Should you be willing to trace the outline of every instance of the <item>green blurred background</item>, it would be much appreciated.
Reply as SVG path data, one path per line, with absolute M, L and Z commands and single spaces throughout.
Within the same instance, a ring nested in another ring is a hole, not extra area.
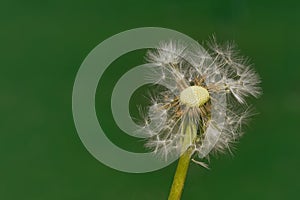
M 128 174 L 108 168 L 92 157 L 81 143 L 74 126 L 71 107 L 72 88 L 76 73 L 87 54 L 100 42 L 113 35 L 128 29 L 149 26 L 170 28 L 184 33 L 201 42 L 215 33 L 220 41 L 235 40 L 242 53 L 249 56 L 262 78 L 264 94 L 255 104 L 260 115 L 256 116 L 239 144 L 234 156 L 220 156 L 211 160 L 210 171 L 193 164 L 190 168 L 183 196 L 187 200 L 202 199 L 300 199 L 300 160 L 299 151 L 300 133 L 299 129 L 300 109 L 300 68 L 299 64 L 300 4 L 296 1 L 252 1 L 248 0 L 202 1 L 75 1 L 36 1 L 1 0 L 0 5 L 1 38 L 0 49 L 1 53 L 0 138 L 0 200 L 24 199 L 28 200 L 79 199 L 166 199 L 169 191 L 175 169 L 176 163 L 158 171 L 144 174 Z M 110 96 L 115 83 L 129 69 L 144 62 L 143 58 L 145 51 L 137 51 L 122 56 L 111 65 L 100 81 L 96 99 L 96 106 L 100 123 L 112 141 L 123 148 L 134 151 L 143 151 L 142 142 L 128 136 L 119 129 L 113 120 L 110 108 Z M 134 104 L 142 101 L 139 95 L 144 90 L 139 90 L 133 98 L 131 107 L 133 115 L 136 111 Z

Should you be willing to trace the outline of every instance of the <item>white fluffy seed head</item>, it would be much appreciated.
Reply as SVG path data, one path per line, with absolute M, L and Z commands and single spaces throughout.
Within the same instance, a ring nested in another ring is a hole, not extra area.
M 186 144 L 181 141 L 189 141 L 187 145 L 193 147 L 199 158 L 208 158 L 211 152 L 224 152 L 227 148 L 230 152 L 231 147 L 243 133 L 242 127 L 251 115 L 247 98 L 251 96 L 258 98 L 261 92 L 259 75 L 246 63 L 244 58 L 239 56 L 236 52 L 231 43 L 226 44 L 224 47 L 215 43 L 215 39 L 210 46 L 212 52 L 207 52 L 200 48 L 195 48 L 185 45 L 178 41 L 172 41 L 161 43 L 158 48 L 147 53 L 147 62 L 154 64 L 153 70 L 155 73 L 150 73 L 150 78 L 169 89 L 159 95 L 153 106 L 149 108 L 148 115 L 152 123 L 146 125 L 146 130 L 151 133 L 146 146 L 151 149 L 156 153 L 162 155 L 166 158 L 175 152 L 181 152 Z M 187 139 L 189 137 L 188 132 L 185 128 L 189 124 L 197 125 L 197 133 L 195 130 L 195 139 L 191 140 Z M 225 98 L 216 98 L 221 96 Z
M 183 90 L 180 94 L 180 101 L 183 105 L 184 104 L 189 107 L 198 107 L 204 105 L 209 99 L 209 95 L 208 91 L 204 88 L 200 86 L 190 86 Z

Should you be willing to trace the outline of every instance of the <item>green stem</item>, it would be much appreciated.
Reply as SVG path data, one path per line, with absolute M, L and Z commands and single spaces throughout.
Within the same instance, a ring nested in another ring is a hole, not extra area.
M 168 200 L 180 200 L 184 185 L 189 165 L 192 154 L 194 149 L 190 146 L 194 141 L 196 139 L 197 133 L 197 126 L 192 123 L 182 124 L 182 132 L 185 132 L 184 137 L 181 142 L 182 146 L 182 153 L 179 159 L 173 182 L 171 188 Z
M 184 185 L 191 157 L 192 153 L 192 149 L 190 147 L 186 152 L 182 154 L 179 160 L 177 168 L 175 174 L 174 178 L 170 192 L 168 200 L 180 200 Z
M 187 173 L 192 155 L 193 155 L 194 147 L 192 147 L 195 142 L 197 138 L 197 132 L 198 128 L 196 124 L 190 122 L 188 123 L 184 123 L 181 127 L 181 131 L 186 134 L 184 134 L 184 136 L 181 141 L 182 148 L 181 149 L 181 155 L 178 162 L 177 168 L 175 173 L 168 200 L 180 200 L 183 191 L 184 185 L 186 179 Z

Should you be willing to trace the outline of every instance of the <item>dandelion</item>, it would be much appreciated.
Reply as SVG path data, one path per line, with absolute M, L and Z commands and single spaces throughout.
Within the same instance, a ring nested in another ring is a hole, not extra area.
M 154 65 L 153 72 L 148 78 L 155 80 L 155 83 L 165 86 L 166 90 L 161 91 L 158 95 L 151 97 L 152 104 L 149 108 L 145 119 L 145 123 L 141 129 L 149 136 L 146 146 L 158 155 L 162 156 L 165 159 L 173 155 L 179 155 L 180 157 L 171 190 L 169 199 L 180 199 L 181 194 L 190 160 L 205 167 L 208 167 L 204 160 L 208 160 L 210 155 L 214 153 L 223 153 L 227 151 L 231 152 L 232 146 L 243 133 L 243 126 L 252 115 L 252 111 L 251 107 L 246 100 L 250 97 L 258 98 L 261 93 L 261 88 L 259 87 L 260 79 L 256 72 L 248 64 L 247 60 L 239 55 L 231 42 L 224 45 L 218 45 L 213 37 L 212 42 L 208 43 L 209 51 L 204 50 L 201 46 L 191 46 L 179 41 L 174 41 L 162 42 L 156 49 L 147 51 L 146 60 Z

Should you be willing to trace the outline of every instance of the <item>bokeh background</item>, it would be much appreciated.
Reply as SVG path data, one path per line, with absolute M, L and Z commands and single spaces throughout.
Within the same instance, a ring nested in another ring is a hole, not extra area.
M 250 57 L 261 77 L 264 95 L 254 103 L 259 113 L 252 121 L 245 135 L 237 146 L 234 156 L 220 156 L 211 159 L 210 171 L 191 163 L 183 196 L 185 200 L 208 199 L 273 199 L 299 199 L 300 181 L 300 133 L 299 129 L 300 111 L 300 70 L 299 61 L 300 39 L 300 5 L 299 1 L 250 0 L 196 1 L 86 1 L 62 0 L 42 1 L 0 0 L 0 53 L 1 63 L 0 80 L 1 84 L 0 103 L 0 200 L 25 200 L 114 199 L 167 199 L 175 168 L 176 163 L 158 171 L 142 174 L 128 174 L 108 168 L 92 157 L 81 143 L 74 126 L 71 107 L 72 88 L 76 73 L 87 54 L 100 42 L 113 35 L 128 29 L 149 26 L 165 27 L 185 33 L 200 42 L 215 34 L 220 41 L 233 40 L 237 43 L 242 53 Z M 122 56 L 109 67 L 100 81 L 96 97 L 96 107 L 99 121 L 110 139 L 121 148 L 139 152 L 144 151 L 142 141 L 128 136 L 115 125 L 110 109 L 110 96 L 115 83 L 129 69 L 144 62 L 144 51 L 136 51 Z M 144 88 L 137 91 L 132 99 L 131 110 L 133 116 L 137 114 L 135 104 L 144 102 L 141 96 Z

